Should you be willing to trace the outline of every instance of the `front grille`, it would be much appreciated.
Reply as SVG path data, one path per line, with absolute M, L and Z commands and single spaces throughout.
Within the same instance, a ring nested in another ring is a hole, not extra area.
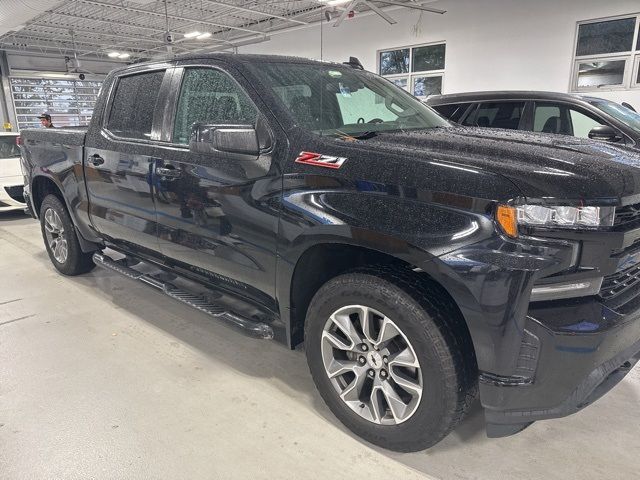
M 617 306 L 621 306 L 636 297 L 640 292 L 640 263 L 619 271 L 605 277 L 599 295 L 608 305 L 612 302 Z
M 19 186 L 15 186 L 5 187 L 5 190 L 10 197 L 14 200 L 23 203 L 25 203 L 23 192 L 24 187 L 21 185 L 17 185 Z
M 640 204 L 635 204 L 633 205 L 629 205 L 622 207 L 617 207 L 615 213 L 614 228 L 620 228 L 625 227 L 625 229 L 632 226 L 636 224 L 640 225 Z

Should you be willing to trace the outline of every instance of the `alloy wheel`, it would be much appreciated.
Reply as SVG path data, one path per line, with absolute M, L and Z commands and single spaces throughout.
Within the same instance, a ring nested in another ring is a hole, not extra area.
M 322 358 L 326 374 L 342 401 L 361 417 L 375 424 L 388 425 L 395 425 L 406 421 L 415 413 L 423 393 L 422 371 L 415 351 L 405 334 L 393 321 L 378 311 L 363 305 L 354 305 L 341 308 L 332 314 L 324 326 L 321 341 Z
M 44 218 L 44 224 L 47 243 L 56 261 L 64 265 L 68 257 L 68 243 L 66 238 L 64 226 L 60 217 L 54 209 L 49 208 L 45 211 Z

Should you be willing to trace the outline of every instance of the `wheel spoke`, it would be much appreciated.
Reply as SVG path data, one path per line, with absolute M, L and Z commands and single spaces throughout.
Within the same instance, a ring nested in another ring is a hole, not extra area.
M 352 350 L 363 341 L 352 322 L 348 314 L 338 314 L 336 313 L 329 318 L 351 342 L 347 345 L 340 339 L 334 335 L 339 344 L 348 346 L 345 348 L 338 346 L 337 348 L 350 351 Z
M 404 349 L 394 355 L 390 356 L 389 361 L 389 367 L 391 368 L 395 366 L 401 367 L 414 368 L 419 368 L 419 364 L 416 357 L 412 351 L 409 347 L 405 347 Z
M 386 410 L 381 403 L 379 395 L 381 388 L 380 386 L 377 386 L 372 389 L 369 401 L 370 412 L 375 423 L 381 423 L 382 419 L 386 414 Z
M 422 387 L 419 382 L 404 375 L 400 372 L 390 369 L 390 376 L 396 384 L 413 396 L 414 395 L 421 395 Z
M 384 317 L 382 323 L 378 337 L 378 338 L 375 342 L 376 345 L 380 345 L 385 343 L 401 334 L 398 329 L 393 322 L 392 322 L 386 317 Z
M 360 402 L 359 398 L 362 387 L 366 379 L 366 369 L 354 368 L 353 371 L 356 376 L 348 386 L 340 393 L 340 396 L 344 402 Z
M 357 366 L 357 362 L 353 361 L 332 359 L 330 365 L 326 369 L 330 379 L 342 375 L 349 372 L 354 372 L 354 368 Z
M 406 416 L 407 412 L 407 406 L 394 389 L 392 385 L 388 382 L 384 382 L 382 386 L 382 391 L 389 406 L 392 414 L 396 422 L 400 422 L 404 420 Z
M 358 306 L 358 313 L 360 320 L 360 322 L 364 336 L 369 343 L 375 343 L 375 339 L 373 338 L 372 331 L 371 316 L 371 312 L 369 308 L 365 306 Z

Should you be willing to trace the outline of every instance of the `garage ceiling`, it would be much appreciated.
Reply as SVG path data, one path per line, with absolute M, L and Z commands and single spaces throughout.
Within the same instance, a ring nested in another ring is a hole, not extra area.
M 103 57 L 114 51 L 128 53 L 132 60 L 197 51 L 215 51 L 267 40 L 269 36 L 288 28 L 309 24 L 323 18 L 322 9 L 330 8 L 339 14 L 344 5 L 331 5 L 339 2 L 312 0 L 285 1 L 281 0 L 90 0 L 43 1 L 25 0 L 2 0 L 3 7 L 9 2 L 11 14 L 0 18 L 0 48 L 9 51 L 25 51 L 67 55 L 75 52 L 79 56 Z M 195 31 L 212 34 L 207 39 L 185 38 L 184 34 Z M 370 9 L 365 2 L 354 7 L 356 14 Z M 167 44 L 167 31 L 173 35 L 173 43 Z M 396 3 L 412 3 L 407 0 Z

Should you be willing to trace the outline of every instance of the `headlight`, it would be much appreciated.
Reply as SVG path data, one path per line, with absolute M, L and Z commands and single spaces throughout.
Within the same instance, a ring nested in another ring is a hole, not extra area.
M 569 206 L 552 206 L 530 205 L 513 206 L 499 205 L 496 214 L 496 219 L 506 234 L 515 238 L 518 234 L 518 226 L 550 227 L 561 228 L 584 228 L 588 229 L 614 225 L 615 207 L 605 207 L 583 206 L 579 207 Z

